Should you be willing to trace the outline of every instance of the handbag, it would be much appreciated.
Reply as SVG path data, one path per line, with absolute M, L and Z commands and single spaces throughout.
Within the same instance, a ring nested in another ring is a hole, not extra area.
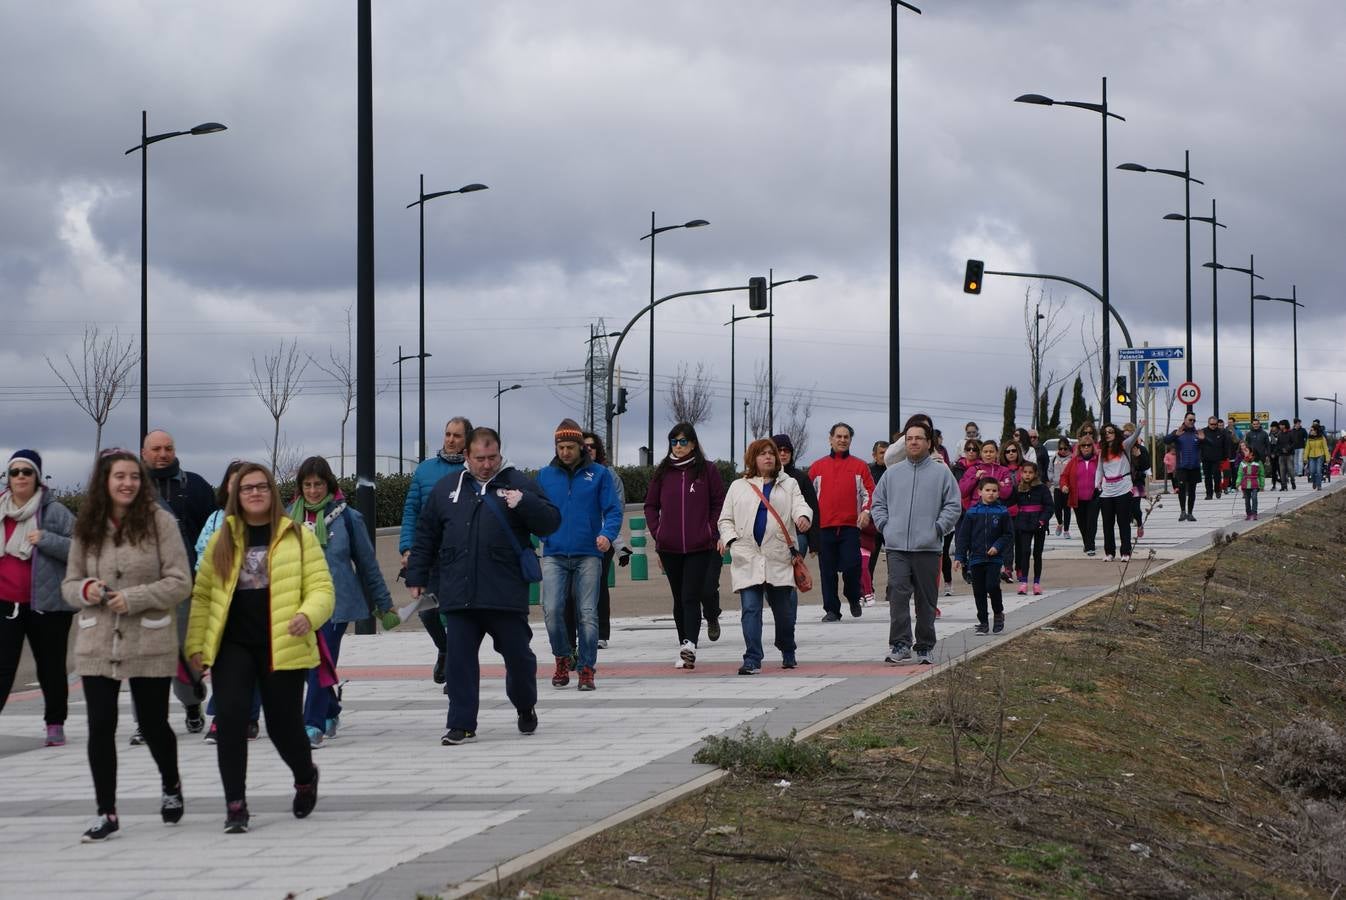
M 811 575 L 803 558 L 798 552 L 788 529 L 779 514 L 770 503 L 762 491 L 754 484 L 747 482 L 750 488 L 758 495 L 766 509 L 770 512 L 782 531 L 786 544 L 790 551 L 795 587 L 800 593 L 806 593 L 812 590 L 813 585 Z
M 500 508 L 494 495 L 488 492 L 483 495 L 483 501 L 496 517 L 509 540 L 512 548 L 517 556 L 523 578 L 527 583 L 540 583 L 542 579 L 542 572 L 539 559 L 531 546 L 526 549 L 522 547 Z

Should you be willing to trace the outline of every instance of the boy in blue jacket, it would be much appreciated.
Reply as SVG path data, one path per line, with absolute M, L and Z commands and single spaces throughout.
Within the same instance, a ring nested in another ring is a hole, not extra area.
M 1013 545 L 1013 525 L 1008 509 L 999 500 L 1000 485 L 995 478 L 986 476 L 977 483 L 978 501 L 965 512 L 956 530 L 956 565 L 970 571 L 978 621 L 974 634 L 987 635 L 989 630 L 999 633 L 1004 630 L 1004 612 L 1000 584 L 1000 572 L 1006 554 Z M 988 593 L 994 617 L 993 630 L 988 628 Z

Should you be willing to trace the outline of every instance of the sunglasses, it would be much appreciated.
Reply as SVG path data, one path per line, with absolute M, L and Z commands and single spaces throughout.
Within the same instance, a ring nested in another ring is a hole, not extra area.
M 674 438 L 669 440 L 670 446 L 687 446 L 692 442 L 686 438 Z
M 34 477 L 36 473 L 34 469 L 26 469 L 12 468 L 8 470 L 8 475 L 10 478 L 23 477 Z

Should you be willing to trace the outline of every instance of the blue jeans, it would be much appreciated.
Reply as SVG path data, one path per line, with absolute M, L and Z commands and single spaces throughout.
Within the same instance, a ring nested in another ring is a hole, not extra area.
M 597 611 L 603 560 L 601 556 L 543 556 L 541 563 L 543 577 L 542 588 L 542 602 L 545 622 L 553 655 L 557 657 L 570 656 L 570 647 L 565 618 L 566 597 L 573 596 L 576 603 L 578 647 L 578 668 L 596 668 L 597 643 L 599 638 L 599 628 Z
M 1322 484 L 1324 468 L 1323 466 L 1324 460 L 1322 457 L 1313 457 L 1308 460 L 1308 473 L 1315 490 L 1319 489 Z
M 323 688 L 319 684 L 319 666 L 308 671 L 308 689 L 304 709 L 305 726 L 316 728 L 321 731 L 326 729 L 326 720 L 339 718 L 342 708 L 338 699 L 336 686 Z M 338 660 L 341 641 L 348 624 L 347 622 L 335 623 L 329 621 L 319 628 L 335 667 Z
M 744 664 L 752 668 L 760 668 L 764 656 L 762 644 L 762 613 L 764 601 L 770 606 L 774 620 L 775 632 L 774 645 L 782 654 L 784 661 L 793 659 L 796 651 L 795 632 L 797 605 L 797 594 L 792 585 L 776 586 L 764 584 L 740 590 L 741 624 L 745 643 Z

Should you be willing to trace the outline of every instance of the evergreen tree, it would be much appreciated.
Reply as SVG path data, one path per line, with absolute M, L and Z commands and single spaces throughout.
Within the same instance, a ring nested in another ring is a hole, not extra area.
M 1084 397 L 1082 376 L 1077 375 L 1073 388 L 1072 402 L 1070 409 L 1070 431 L 1071 435 L 1077 435 L 1081 426 L 1087 421 L 1092 421 L 1094 417 L 1092 409 L 1086 402 Z
M 1011 438 L 1015 427 L 1015 420 L 1017 401 L 1017 389 L 1012 386 L 1006 386 L 1004 396 L 1003 419 L 1002 433 L 1000 443 L 1002 445 Z

